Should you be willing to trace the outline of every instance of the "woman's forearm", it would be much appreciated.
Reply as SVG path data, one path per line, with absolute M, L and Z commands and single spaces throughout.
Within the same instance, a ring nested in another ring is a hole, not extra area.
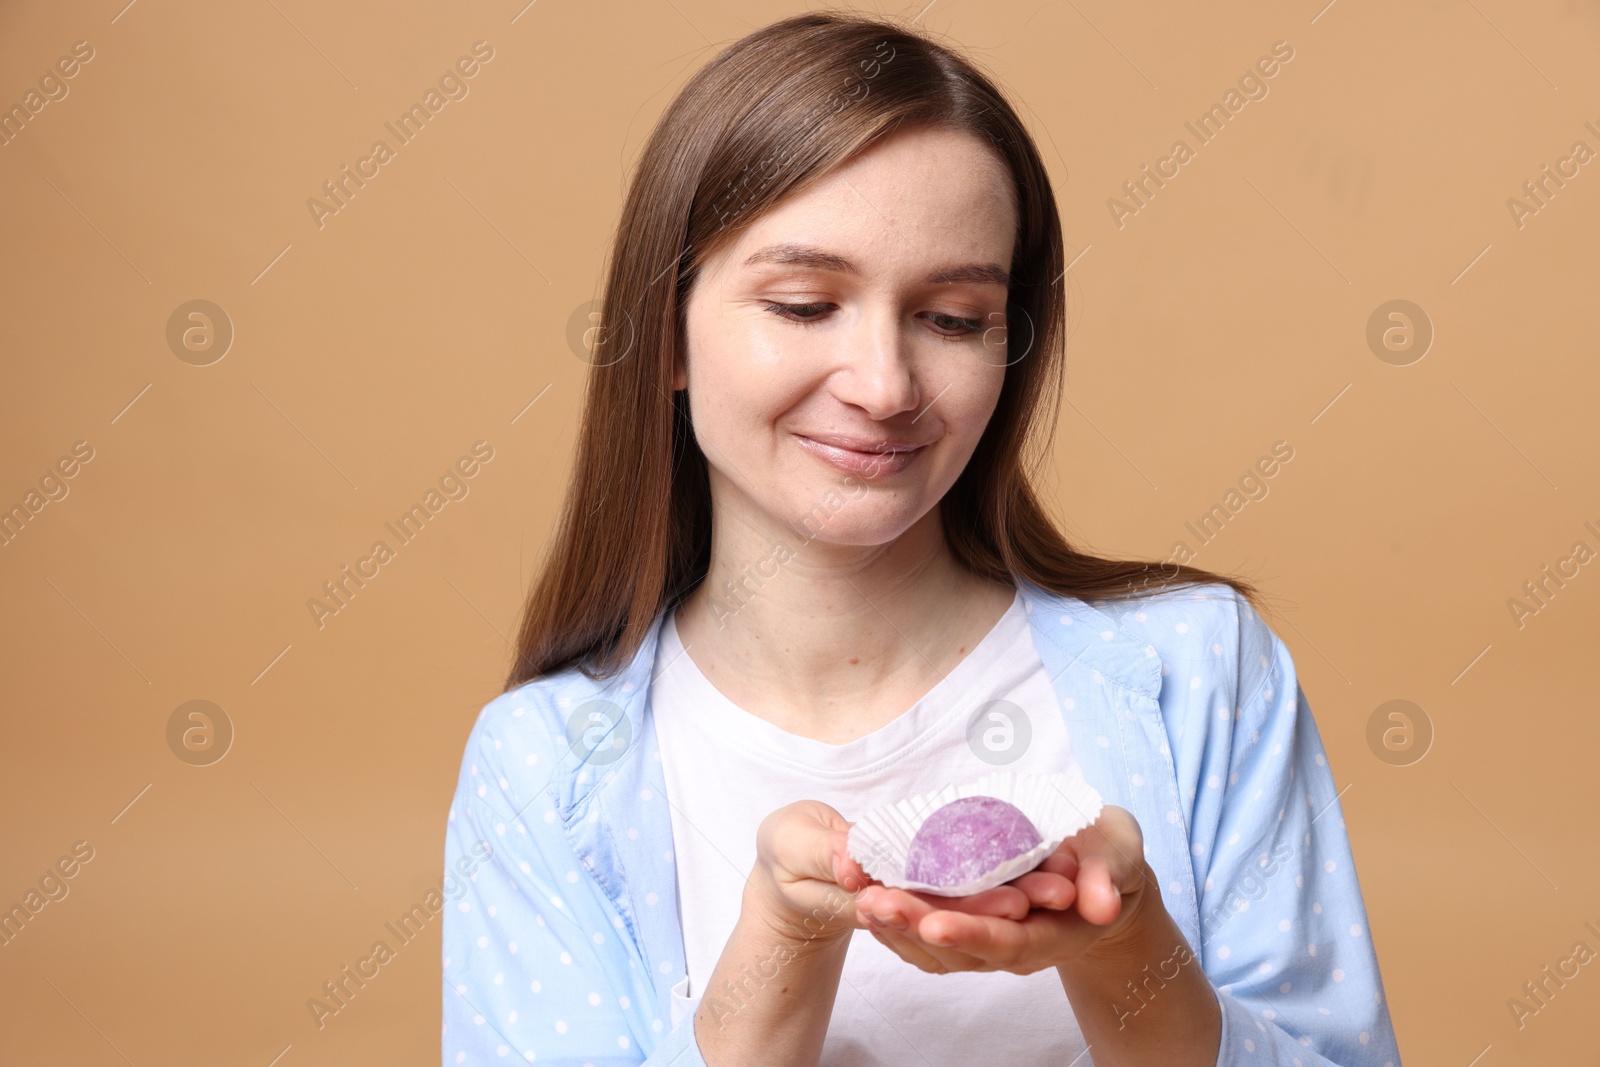
M 1137 938 L 1104 954 L 1090 954 L 1056 967 L 1096 1067 L 1216 1067 L 1221 1037 L 1221 1012 L 1215 990 L 1177 924 L 1157 900 L 1155 913 Z
M 849 898 L 839 891 L 837 903 L 816 910 L 804 922 L 805 932 L 790 932 L 761 918 L 759 911 L 745 907 L 700 997 L 694 1020 L 696 1042 L 708 1067 L 744 1067 L 751 1064 L 774 1067 L 817 1067 L 852 933 L 841 913 Z

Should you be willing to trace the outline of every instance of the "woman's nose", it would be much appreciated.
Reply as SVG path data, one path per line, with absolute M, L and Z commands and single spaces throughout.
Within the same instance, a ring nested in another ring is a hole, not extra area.
M 910 340 L 903 323 L 893 314 L 869 314 L 858 320 L 842 339 L 845 349 L 841 356 L 843 374 L 835 374 L 833 391 L 838 399 L 863 409 L 874 420 L 881 421 L 915 408 L 920 400 Z

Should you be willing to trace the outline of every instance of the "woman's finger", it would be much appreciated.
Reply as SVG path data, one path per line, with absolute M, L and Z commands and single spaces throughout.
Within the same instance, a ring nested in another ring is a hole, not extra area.
M 890 929 L 869 927 L 877 939 L 903 959 L 929 973 L 941 974 L 974 971 L 987 971 L 997 969 L 987 961 L 952 949 L 930 945 L 909 933 Z
M 849 855 L 846 845 L 847 834 L 843 837 L 836 838 L 833 844 L 835 850 L 832 862 L 834 882 L 847 892 L 858 893 L 875 882 L 861 865 Z
M 1112 863 L 1102 856 L 1095 855 L 1084 859 L 1076 884 L 1078 897 L 1077 910 L 1085 919 L 1098 925 L 1105 925 L 1115 920 L 1121 908 L 1122 895 L 1116 884 L 1116 879 Z
M 933 913 L 905 935 L 930 945 L 933 953 L 958 953 L 962 956 L 983 961 L 985 969 L 1000 969 L 1025 974 L 1075 958 L 1100 939 L 1104 931 L 1072 910 L 1056 911 L 1041 909 L 1033 912 L 1021 923 L 948 912 Z
M 1114 922 L 1122 910 L 1123 895 L 1138 888 L 1142 882 L 1139 859 L 1143 852 L 1142 834 L 1132 814 L 1119 807 L 1107 806 L 1095 824 L 1080 833 L 1077 844 L 1079 870 L 1075 881 L 1078 913 L 1090 922 L 1103 926 Z
M 900 935 L 895 931 L 870 924 L 868 928 L 874 938 L 903 960 L 928 973 L 948 973 L 946 968 L 917 943 Z
M 907 891 L 908 896 L 932 909 L 946 910 L 1018 920 L 1026 916 L 1031 907 L 1027 894 L 1017 887 L 1006 884 L 972 895 L 956 897 L 945 897 Z
M 1076 899 L 1076 886 L 1071 877 L 1037 869 L 1018 877 L 1008 884 L 1017 888 L 1027 899 L 1031 906 L 1065 911 Z
M 1025 941 L 1024 923 L 952 912 L 936 911 L 926 915 L 910 930 L 917 939 L 934 946 L 959 952 L 979 958 L 992 959 L 1017 947 Z
M 1078 860 L 1077 851 L 1079 839 L 1075 837 L 1064 842 L 1035 869 L 1039 872 L 1055 874 L 1075 881 L 1078 871 Z
M 861 925 L 855 909 L 854 893 L 872 882 L 863 869 L 848 854 L 847 846 L 850 823 L 831 807 L 818 801 L 800 801 L 776 810 L 762 820 L 756 835 L 757 860 L 749 878 L 760 907 L 779 927 L 808 937 L 840 938 Z
M 789 880 L 812 879 L 836 884 L 836 859 L 843 850 L 842 843 L 847 836 L 849 824 L 831 806 L 815 801 L 802 801 L 781 808 L 768 815 L 757 829 L 757 854 L 770 856 L 778 868 Z
M 894 928 L 906 929 L 932 910 L 947 910 L 1019 920 L 1027 915 L 1031 905 L 1025 893 L 1015 886 L 1004 885 L 965 897 L 941 897 L 911 892 L 896 888 L 875 885 L 857 895 L 857 909 L 870 913 Z
M 949 912 L 965 912 L 969 915 L 992 915 L 996 918 L 1022 918 L 1030 911 L 1026 893 L 1012 885 L 999 885 L 970 896 L 934 896 L 930 893 L 910 893 L 909 895 L 931 907 Z

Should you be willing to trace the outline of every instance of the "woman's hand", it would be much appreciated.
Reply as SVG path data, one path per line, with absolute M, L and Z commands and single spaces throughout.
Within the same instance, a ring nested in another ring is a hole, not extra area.
M 950 899 L 875 885 L 858 894 L 856 912 L 878 940 L 909 962 L 930 973 L 1003 970 L 1023 975 L 1098 953 L 1114 953 L 1119 943 L 1136 937 L 1139 927 L 1163 911 L 1154 875 L 1143 857 L 1142 833 L 1131 812 L 1116 806 L 1106 806 L 1096 822 L 1066 841 L 1037 868 L 1005 885 L 1021 893 L 1033 909 L 1024 916 L 975 914 Z
M 820 801 L 799 801 L 772 812 L 758 827 L 756 845 L 757 861 L 745 888 L 743 908 L 786 941 L 826 945 L 848 936 L 854 929 L 868 927 L 859 915 L 856 895 L 875 886 L 882 889 L 846 851 L 850 823 L 834 809 Z M 1058 899 L 1060 875 L 1041 875 L 1031 883 L 1001 886 L 971 897 L 939 898 L 940 906 L 955 914 L 1021 921 L 1034 905 L 1029 896 L 1030 888 L 1044 899 Z
M 850 893 L 868 883 L 867 875 L 848 854 L 845 845 L 850 824 L 832 807 L 817 801 L 800 801 L 776 810 L 764 819 L 757 830 L 756 862 L 744 891 L 744 910 L 767 925 L 780 937 L 788 941 L 829 943 L 848 934 L 857 924 Z
M 703 1059 L 715 1067 L 733 1064 L 818 1064 L 852 933 L 863 925 L 854 901 L 858 892 L 874 883 L 846 851 L 850 824 L 834 809 L 818 801 L 799 801 L 769 814 L 758 827 L 755 863 L 745 887 L 738 920 L 701 992 L 693 1030 Z M 1000 886 L 983 894 L 945 903 L 945 907 L 988 916 L 1025 917 L 1030 907 L 1026 894 L 1015 886 Z

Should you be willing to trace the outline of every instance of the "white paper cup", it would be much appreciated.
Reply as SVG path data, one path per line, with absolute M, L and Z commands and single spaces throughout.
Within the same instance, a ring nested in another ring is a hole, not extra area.
M 996 887 L 1035 868 L 1064 841 L 1095 821 L 1103 808 L 1103 798 L 1085 779 L 1076 764 L 1069 771 L 1045 775 L 993 772 L 964 785 L 952 785 L 867 811 L 851 828 L 846 849 L 870 876 L 887 886 L 947 897 L 966 896 Z M 1041 844 L 992 869 L 977 880 L 957 886 L 934 886 L 905 878 L 906 858 L 916 832 L 932 813 L 951 801 L 972 796 L 991 796 L 1008 802 L 1023 812 L 1042 836 Z

